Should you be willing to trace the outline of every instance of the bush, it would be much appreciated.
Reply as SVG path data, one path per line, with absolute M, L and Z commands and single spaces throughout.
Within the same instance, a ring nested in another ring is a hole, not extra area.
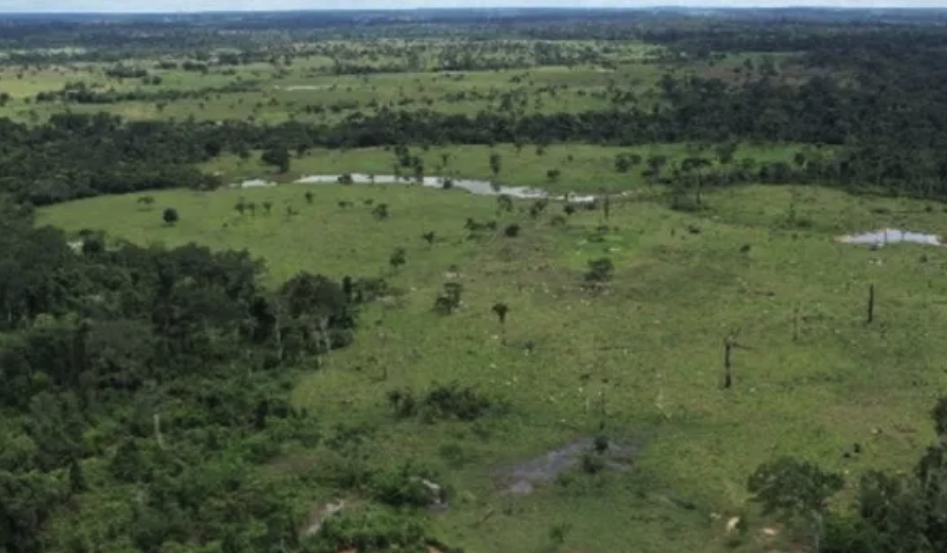
M 422 419 L 428 422 L 435 420 L 453 418 L 465 421 L 473 421 L 485 415 L 493 406 L 492 400 L 471 387 L 460 387 L 456 382 L 448 385 L 437 385 L 429 391 L 422 401 L 421 410 Z
M 428 530 L 423 520 L 409 514 L 396 513 L 385 509 L 368 508 L 357 511 L 347 511 L 325 520 L 315 540 L 305 550 L 314 553 L 336 553 L 343 550 L 372 551 L 392 550 L 411 551 L 424 551 L 431 540 L 428 536 Z
M 585 276 L 585 281 L 593 283 L 602 283 L 610 281 L 614 270 L 614 263 L 608 258 L 601 258 L 589 262 L 588 265 L 589 269 Z
M 496 401 L 470 387 L 462 387 L 456 383 L 446 385 L 436 385 L 420 397 L 416 397 L 410 390 L 393 390 L 388 392 L 387 397 L 389 404 L 397 418 L 409 418 L 417 416 L 423 421 L 430 423 L 439 420 L 457 419 L 463 421 L 473 421 L 482 417 L 498 406 Z
M 429 468 L 418 464 L 412 461 L 407 461 L 376 474 L 372 479 L 370 486 L 372 496 L 375 500 L 393 507 L 404 507 L 423 508 L 446 499 L 442 489 L 431 486 L 436 479 L 436 473 Z
M 599 453 L 590 451 L 584 454 L 581 459 L 581 468 L 584 473 L 592 475 L 600 473 L 605 469 L 606 465 L 604 457 Z

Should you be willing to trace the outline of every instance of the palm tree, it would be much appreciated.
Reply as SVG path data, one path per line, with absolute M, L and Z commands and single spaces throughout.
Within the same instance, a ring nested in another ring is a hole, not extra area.
M 491 171 L 495 179 L 498 177 L 501 170 L 502 164 L 502 159 L 499 153 L 493 151 L 490 155 L 490 165 Z
M 509 308 L 506 304 L 501 302 L 496 302 L 492 307 L 492 312 L 496 315 L 501 326 L 505 328 L 505 323 L 507 315 L 509 312 Z
M 702 196 L 701 198 L 703 175 L 703 169 L 711 165 L 710 160 L 702 157 L 690 157 L 683 160 L 681 167 L 682 171 L 686 174 L 694 172 L 696 176 L 695 199 L 696 206 L 700 208 L 702 204 Z

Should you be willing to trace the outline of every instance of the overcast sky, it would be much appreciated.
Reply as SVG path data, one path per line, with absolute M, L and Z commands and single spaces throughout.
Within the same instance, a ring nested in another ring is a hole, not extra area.
M 660 5 L 763 7 L 788 6 L 839 6 L 868 8 L 873 7 L 947 7 L 947 0 L 698 0 L 353 0 L 0 0 L 0 12 L 170 12 L 193 11 L 302 9 L 405 9 L 423 7 L 536 7 L 547 6 L 570 7 L 642 7 Z

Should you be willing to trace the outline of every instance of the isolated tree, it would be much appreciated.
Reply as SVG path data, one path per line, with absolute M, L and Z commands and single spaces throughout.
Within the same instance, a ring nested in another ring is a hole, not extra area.
M 724 346 L 725 350 L 724 355 L 724 367 L 725 371 L 724 378 L 724 389 L 730 389 L 733 383 L 732 372 L 732 352 L 737 346 L 734 335 L 728 335 L 724 341 Z
M 449 315 L 456 311 L 461 304 L 461 299 L 463 288 L 460 283 L 453 282 L 449 282 L 444 284 L 443 290 L 436 299 L 435 304 L 435 310 L 440 313 L 445 315 Z
M 277 167 L 280 173 L 284 174 L 289 171 L 291 162 L 291 157 L 289 153 L 285 148 L 274 147 L 265 151 L 261 156 L 261 161 L 266 164 Z
M 753 496 L 753 500 L 761 505 L 765 514 L 777 513 L 789 519 L 802 520 L 810 526 L 813 536 L 815 552 L 820 550 L 824 514 L 828 507 L 827 500 L 843 488 L 844 480 L 840 475 L 823 471 L 817 466 L 807 462 L 784 457 L 775 461 L 763 464 L 751 476 L 748 483 L 748 490 Z
M 372 213 L 376 220 L 387 220 L 390 216 L 387 204 L 383 203 L 376 205 L 372 211 Z
M 667 156 L 661 155 L 652 155 L 647 158 L 646 162 L 647 168 L 644 174 L 650 183 L 660 180 L 661 174 L 663 170 L 668 164 L 668 160 Z
M 504 194 L 497 197 L 498 211 L 513 212 L 513 203 L 512 198 L 508 195 Z
M 561 176 L 561 170 L 557 168 L 547 170 L 547 178 L 550 182 L 554 182 L 558 181 Z
M 614 265 L 610 258 L 600 258 L 588 262 L 588 266 L 589 268 L 585 276 L 585 281 L 593 283 L 604 283 L 610 281 L 614 270 Z
M 422 239 L 423 239 L 427 242 L 429 246 L 432 245 L 435 240 L 437 234 L 433 231 L 429 231 L 422 234 Z
M 492 152 L 489 159 L 491 171 L 495 179 L 498 177 L 502 167 L 502 159 L 500 154 L 496 152 Z
M 314 199 L 314 195 L 311 191 L 307 191 L 305 194 L 305 199 L 308 204 L 312 204 Z
M 504 232 L 505 237 L 513 238 L 520 236 L 521 229 L 520 225 L 516 223 L 512 223 L 505 227 Z
M 137 204 L 144 206 L 149 209 L 155 202 L 154 196 L 146 195 L 139 198 L 138 197 Z
M 171 226 L 175 225 L 179 220 L 179 214 L 177 210 L 173 208 L 166 208 L 163 213 L 163 220 L 167 226 Z
M 627 173 L 634 167 L 638 165 L 642 162 L 641 156 L 637 154 L 621 153 L 616 156 L 615 161 L 615 168 L 618 173 Z
M 419 183 L 423 183 L 424 179 L 425 171 L 424 163 L 422 158 L 418 156 L 414 158 L 413 167 L 415 180 Z
M 571 203 L 567 203 L 563 208 L 563 212 L 568 216 L 570 216 L 576 213 L 577 209 L 575 205 Z
M 509 308 L 506 304 L 501 302 L 498 302 L 493 305 L 491 310 L 497 317 L 501 327 L 505 327 L 505 323 L 507 316 L 509 312 Z
M 273 205 L 272 201 L 267 200 L 262 203 L 263 206 L 266 213 L 270 215 Z
M 683 160 L 681 167 L 682 173 L 695 175 L 695 203 L 696 207 L 701 208 L 702 202 L 703 170 L 711 165 L 710 160 L 702 157 L 690 157 Z
M 389 263 L 393 270 L 398 270 L 402 266 L 406 264 L 406 252 L 404 248 L 397 248 L 391 255 L 389 259 Z

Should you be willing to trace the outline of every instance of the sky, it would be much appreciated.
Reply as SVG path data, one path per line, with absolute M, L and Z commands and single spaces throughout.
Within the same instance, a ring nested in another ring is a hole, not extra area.
M 568 7 L 637 7 L 660 6 L 766 7 L 793 6 L 858 7 L 862 8 L 883 7 L 947 7 L 947 0 L 693 0 L 0 0 L 0 13 L 9 12 L 181 12 L 235 10 L 324 9 L 401 9 L 443 7 L 541 7 L 545 6 Z

